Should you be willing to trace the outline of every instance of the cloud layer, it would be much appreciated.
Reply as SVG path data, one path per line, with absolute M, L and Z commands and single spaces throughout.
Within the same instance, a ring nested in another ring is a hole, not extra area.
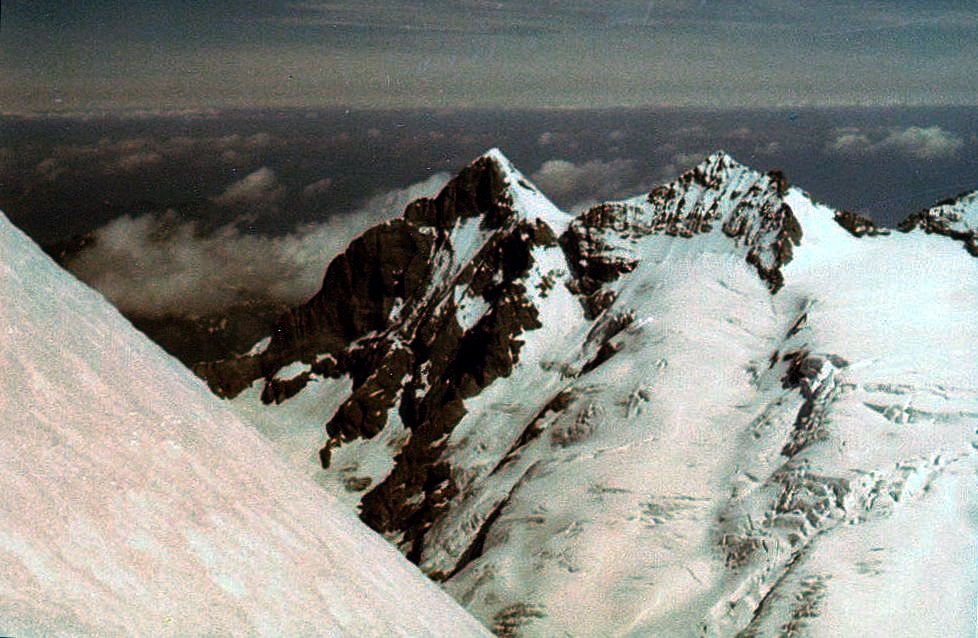
M 150 318 L 173 316 L 192 318 L 218 313 L 234 305 L 251 302 L 294 304 L 303 302 L 318 289 L 325 267 L 353 238 L 371 226 L 396 216 L 412 199 L 435 194 L 448 179 L 447 174 L 437 174 L 420 183 L 372 197 L 355 213 L 330 218 L 322 223 L 304 226 L 282 236 L 252 234 L 244 230 L 245 223 L 232 223 L 205 234 L 196 221 L 184 221 L 173 211 L 160 215 L 122 216 L 94 231 L 95 243 L 70 261 L 69 270 L 100 291 L 127 314 Z M 231 186 L 224 194 L 235 200 L 275 192 L 274 175 L 262 169 Z
M 214 198 L 215 203 L 225 206 L 249 206 L 265 204 L 272 204 L 281 199 L 285 193 L 285 188 L 279 184 L 275 172 L 267 167 L 262 167 L 238 181 L 231 184 L 219 195 Z
M 544 162 L 531 176 L 531 180 L 556 203 L 576 212 L 584 209 L 594 202 L 625 197 L 639 194 L 648 189 L 647 181 L 640 178 L 635 162 L 631 160 L 594 160 L 577 163 L 562 159 L 552 159 Z
M 950 157 L 956 154 L 964 145 L 964 141 L 958 136 L 937 126 L 923 127 L 911 126 L 903 129 L 892 130 L 884 137 L 874 142 L 869 134 L 857 128 L 840 129 L 833 140 L 828 145 L 828 150 L 845 155 L 853 155 L 883 152 L 898 152 L 920 160 L 931 160 Z

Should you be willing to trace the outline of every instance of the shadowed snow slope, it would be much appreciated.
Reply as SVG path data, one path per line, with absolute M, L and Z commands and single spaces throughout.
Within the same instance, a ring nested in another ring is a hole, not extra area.
M 133 328 L 103 298 L 57 267 L 0 213 L 0 490 L 0 635 L 19 636 L 436 636 L 485 635 L 483 628 L 388 545 L 320 489 L 287 468 L 263 438 L 209 392 L 204 384 Z
M 760 173 L 720 153 L 647 195 L 599 205 L 570 220 L 495 150 L 473 161 L 437 197 L 412 203 L 401 218 L 367 232 L 328 267 L 321 293 L 281 319 L 277 333 L 250 354 L 202 369 L 212 386 L 272 437 L 282 452 L 360 510 L 362 519 L 393 542 L 477 616 L 503 636 L 975 636 L 978 518 L 978 260 L 959 244 L 973 228 L 968 199 L 920 232 L 888 232 L 817 204 L 777 172 Z

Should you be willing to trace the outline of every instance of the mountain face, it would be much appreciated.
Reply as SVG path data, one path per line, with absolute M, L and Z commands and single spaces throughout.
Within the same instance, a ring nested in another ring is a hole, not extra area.
M 503 636 L 709 636 L 970 635 L 975 633 L 978 487 L 978 328 L 973 318 L 978 298 L 978 261 L 969 252 L 974 240 L 974 195 L 918 214 L 894 234 L 853 213 L 827 209 L 775 172 L 759 173 L 720 153 L 648 195 L 599 205 L 573 219 L 560 212 L 495 149 L 469 165 L 435 198 L 416 201 L 399 218 L 366 232 L 328 266 L 320 293 L 279 320 L 275 332 L 246 355 L 198 368 L 217 393 L 273 440 L 283 455 L 347 502 L 494 632 Z
M 282 462 L 272 447 L 191 373 L 130 326 L 107 301 L 56 266 L 0 214 L 0 417 L 3 423 L 0 471 L 0 636 L 431 636 L 486 635 L 485 629 L 344 507 Z

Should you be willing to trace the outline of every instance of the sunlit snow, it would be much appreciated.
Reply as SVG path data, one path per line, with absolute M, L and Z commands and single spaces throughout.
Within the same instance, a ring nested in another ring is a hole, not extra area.
M 134 330 L 101 296 L 72 279 L 0 215 L 0 409 L 3 422 L 0 474 L 0 636 L 195 636 L 210 635 L 321 636 L 453 636 L 486 634 L 473 619 L 318 486 L 285 465 L 265 440 L 178 363 Z

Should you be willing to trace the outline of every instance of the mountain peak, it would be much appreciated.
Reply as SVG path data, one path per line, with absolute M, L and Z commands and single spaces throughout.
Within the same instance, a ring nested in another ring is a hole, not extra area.
M 780 268 L 792 258 L 792 247 L 801 241 L 802 229 L 787 201 L 788 183 L 781 171 L 760 172 L 739 163 L 721 149 L 667 184 L 654 188 L 647 196 L 597 205 L 574 221 L 565 244 L 577 256 L 572 260 L 579 271 L 592 269 L 601 280 L 626 266 L 628 260 L 612 254 L 596 235 L 606 231 L 633 238 L 661 234 L 684 238 L 720 231 L 736 245 L 746 247 L 746 258 L 774 293 L 784 284 Z M 582 290 L 595 287 L 582 281 Z
M 525 275 L 533 261 L 534 249 L 548 246 L 557 251 L 557 241 L 572 219 L 553 204 L 495 147 L 462 168 L 435 197 L 422 198 L 408 204 L 402 216 L 368 230 L 328 265 L 320 291 L 306 304 L 281 316 L 268 346 L 261 352 L 223 361 L 199 364 L 196 369 L 221 396 L 235 396 L 260 377 L 268 379 L 268 400 L 284 400 L 280 386 L 272 378 L 279 368 L 297 359 L 312 360 L 326 353 L 337 355 L 365 336 L 385 334 L 410 324 L 426 305 L 441 303 L 447 288 L 475 277 L 472 287 L 488 304 L 497 292 Z
M 501 167 L 510 167 L 512 166 L 510 161 L 499 147 L 492 147 L 482 154 L 479 159 L 491 160 Z
M 925 232 L 943 235 L 964 243 L 966 250 L 974 256 L 978 257 L 978 190 L 958 194 L 958 196 L 941 201 L 932 207 L 915 213 L 898 225 L 898 229 L 908 233 L 918 228 Z
M 460 218 L 480 216 L 487 227 L 499 227 L 515 213 L 528 221 L 542 220 L 556 236 L 561 234 L 570 222 L 571 218 L 557 207 L 510 162 L 500 149 L 493 147 L 467 165 L 433 198 L 423 198 L 409 205 L 403 217 L 414 224 L 447 230 L 452 228 Z

